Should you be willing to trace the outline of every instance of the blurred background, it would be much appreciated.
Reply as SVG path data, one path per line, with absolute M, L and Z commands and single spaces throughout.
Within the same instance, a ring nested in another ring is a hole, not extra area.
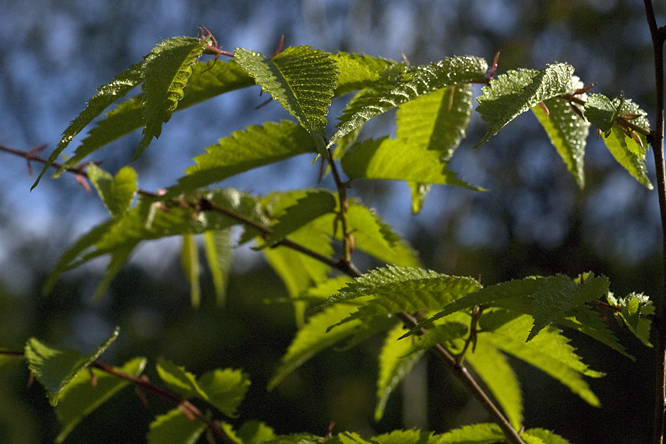
M 304 0 L 270 1 L 154 0 L 134 1 L 19 0 L 0 2 L 0 144 L 24 151 L 48 143 L 45 155 L 56 146 L 62 132 L 100 86 L 146 54 L 161 40 L 178 35 L 199 36 L 197 26 L 206 26 L 226 51 L 239 46 L 270 54 L 284 33 L 286 46 L 309 45 L 332 52 L 348 51 L 423 64 L 454 55 L 476 55 L 490 60 L 501 50 L 498 73 L 521 67 L 539 69 L 555 61 L 569 62 L 585 83 L 597 82 L 593 92 L 632 98 L 653 117 L 654 95 L 651 44 L 642 2 L 638 0 Z M 337 429 L 369 434 L 417 426 L 439 432 L 488 418 L 434 358 L 426 359 L 389 403 L 384 420 L 373 422 L 377 355 L 381 339 L 344 352 L 329 351 L 313 359 L 269 394 L 265 387 L 296 330 L 291 307 L 273 302 L 287 294 L 282 284 L 256 252 L 238 249 L 224 309 L 215 307 L 209 276 L 203 276 L 204 298 L 201 310 L 191 309 L 187 285 L 178 265 L 178 239 L 145 244 L 116 279 L 101 304 L 90 301 L 104 262 L 66 274 L 51 296 L 41 296 L 40 287 L 62 250 L 107 216 L 97 196 L 87 194 L 72 177 L 43 181 L 34 191 L 25 160 L 0 152 L 0 346 L 20 350 L 27 337 L 36 337 L 52 345 L 90 351 L 119 324 L 122 335 L 104 357 L 118 366 L 133 356 L 148 356 L 152 369 L 156 358 L 165 357 L 198 374 L 216 367 L 245 368 L 253 383 L 234 425 L 253 418 L 267 422 L 279 433 L 308 432 L 324 435 L 333 420 Z M 611 277 L 611 288 L 619 297 L 633 291 L 659 295 L 661 241 L 656 193 L 641 186 L 617 164 L 601 142 L 590 136 L 585 159 L 586 188 L 580 191 L 533 116 L 526 113 L 479 149 L 473 149 L 486 129 L 477 115 L 449 167 L 472 184 L 492 190 L 486 194 L 439 186 L 431 192 L 421 215 L 411 216 L 408 186 L 402 183 L 362 183 L 352 190 L 414 244 L 427 267 L 443 273 L 478 276 L 487 284 L 534 274 L 564 273 L 573 276 L 588 270 Z M 653 353 L 622 331 L 616 332 L 637 362 L 573 334 L 571 339 L 592 368 L 609 374 L 603 379 L 589 381 L 604 406 L 594 409 L 540 372 L 515 361 L 525 395 L 525 426 L 550 428 L 574 443 L 644 443 L 651 438 Z M 256 110 L 264 100 L 256 87 L 229 94 L 175 114 L 157 141 L 132 166 L 138 170 L 140 187 L 151 190 L 170 185 L 204 148 L 248 125 L 286 117 L 275 102 Z M 28 374 L 23 367 L 0 378 L 0 444 L 52 442 L 60 428 L 39 384 L 26 388 Z M 67 443 L 142 442 L 153 415 L 171 408 L 153 397 L 146 408 L 128 388 L 77 426 Z M 317 185 L 318 168 L 307 157 L 243 174 L 224 183 L 252 193 Z M 131 159 L 141 134 L 135 133 L 95 153 L 92 160 L 104 160 L 103 169 L 113 172 Z M 369 125 L 362 138 L 391 130 L 390 117 Z M 663 4 L 657 1 L 657 11 L 664 24 Z M 654 182 L 652 153 L 646 159 Z M 332 117 L 343 106 L 335 102 Z

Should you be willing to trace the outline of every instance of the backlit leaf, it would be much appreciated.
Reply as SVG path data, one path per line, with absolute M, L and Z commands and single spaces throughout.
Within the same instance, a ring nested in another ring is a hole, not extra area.
M 195 444 L 206 429 L 207 424 L 200 420 L 192 420 L 186 416 L 176 407 L 165 414 L 157 416 L 155 420 L 150 425 L 150 430 L 147 436 L 147 444 Z
M 56 439 L 57 444 L 63 442 L 77 424 L 123 388 L 130 382 L 114 375 L 91 368 L 90 372 L 80 371 L 63 390 L 60 395 L 58 404 L 55 409 L 58 420 L 63 427 Z M 142 373 L 147 362 L 147 358 L 135 358 L 116 369 L 122 373 L 137 377 Z M 90 374 L 94 372 L 94 385 Z
M 408 69 L 406 65 L 390 60 L 363 55 L 343 52 L 331 55 L 336 61 L 339 68 L 339 73 L 335 95 L 341 96 L 353 91 L 359 90 L 396 80 L 401 71 Z
M 574 69 L 570 65 L 563 63 L 556 63 L 542 70 L 531 70 L 527 69 L 513 70 L 498 76 L 482 88 L 482 95 L 477 98 L 478 105 L 477 110 L 489 125 L 489 129 L 483 139 L 477 146 L 483 144 L 491 137 L 495 135 L 508 123 L 540 102 L 562 94 L 569 93 Z
M 137 192 L 137 175 L 135 170 L 127 166 L 122 168 L 114 177 L 91 162 L 86 169 L 89 178 L 98 192 L 102 200 L 112 216 L 116 217 L 124 214 L 129 208 Z
M 58 403 L 59 397 L 65 388 L 80 371 L 89 367 L 111 344 L 120 333 L 117 327 L 112 335 L 90 355 L 83 355 L 75 351 L 66 349 L 61 350 L 49 347 L 34 338 L 28 340 L 25 347 L 25 355 L 31 372 L 34 376 L 46 389 L 50 404 L 55 407 Z
M 216 302 L 219 307 L 224 305 L 233 251 L 230 228 L 219 230 L 212 230 L 204 232 L 202 236 L 205 253 L 214 286 L 216 298 Z
M 195 235 L 187 233 L 182 236 L 183 240 L 181 250 L 181 265 L 186 277 L 190 284 L 190 293 L 192 306 L 195 308 L 199 307 L 201 299 L 200 276 L 201 270 L 197 243 Z

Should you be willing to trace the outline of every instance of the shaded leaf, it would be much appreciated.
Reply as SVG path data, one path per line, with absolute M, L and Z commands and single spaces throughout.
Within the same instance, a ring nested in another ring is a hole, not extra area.
M 655 313 L 655 308 L 649 297 L 641 293 L 632 293 L 623 298 L 615 298 L 610 292 L 607 296 L 609 302 L 612 306 L 620 309 L 620 315 L 627 326 L 636 337 L 647 346 L 652 347 L 650 340 L 651 320 L 648 318 Z
M 409 69 L 394 82 L 390 82 L 362 93 L 353 99 L 343 113 L 338 126 L 338 130 L 330 140 L 329 145 L 335 144 L 345 135 L 359 127 L 369 120 L 387 111 L 438 89 L 458 83 L 469 82 L 481 78 L 488 69 L 487 62 L 481 58 L 471 57 L 454 57 L 425 66 L 419 66 Z
M 116 328 L 110 337 L 90 355 L 83 355 L 75 351 L 66 349 L 62 350 L 48 347 L 33 337 L 28 340 L 25 347 L 25 357 L 31 372 L 35 377 L 46 389 L 50 404 L 55 407 L 58 403 L 59 397 L 65 388 L 80 371 L 87 368 L 109 347 L 119 334 L 120 329 Z
M 152 139 L 160 136 L 162 129 L 162 125 L 168 121 L 184 95 L 183 89 L 192 73 L 192 66 L 202 54 L 208 42 L 196 38 L 186 37 L 178 37 L 161 41 L 145 59 L 145 80 L 142 86 L 144 93 L 143 97 L 145 106 L 143 137 L 138 146 L 134 159 L 138 158 L 150 143 Z
M 62 428 L 56 439 L 57 444 L 63 442 L 76 425 L 119 391 L 130 383 L 114 375 L 91 368 L 90 372 L 80 371 L 63 390 L 60 395 L 58 404 L 54 410 Z M 137 378 L 143 371 L 147 362 L 147 358 L 134 358 L 116 370 Z M 95 374 L 95 384 L 91 378 L 91 373 Z
M 512 70 L 495 78 L 482 88 L 482 95 L 477 98 L 478 105 L 477 110 L 489 125 L 489 129 L 478 146 L 484 143 L 491 137 L 495 135 L 508 123 L 540 102 L 562 94 L 569 92 L 574 70 L 570 65 L 563 63 L 556 63 L 542 70 Z
M 147 436 L 147 444 L 195 444 L 205 430 L 207 426 L 203 421 L 197 420 L 192 420 L 187 417 L 177 408 L 171 410 L 165 414 L 157 416 L 155 420 L 150 425 L 150 430 Z
M 226 291 L 229 278 L 229 272 L 231 265 L 232 254 L 233 252 L 230 228 L 219 230 L 211 230 L 203 233 L 203 243 L 206 257 L 213 281 L 216 298 L 216 302 L 219 307 L 223 306 L 226 298 Z
M 102 200 L 113 217 L 121 216 L 129 209 L 137 191 L 137 175 L 135 170 L 127 166 L 122 168 L 114 177 L 91 162 L 86 169 L 89 178 L 98 192 Z

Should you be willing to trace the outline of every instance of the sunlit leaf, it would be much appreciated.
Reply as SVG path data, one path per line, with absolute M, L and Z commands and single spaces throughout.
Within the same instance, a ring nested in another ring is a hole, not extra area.
M 260 444 L 273 439 L 276 437 L 273 429 L 269 426 L 262 422 L 254 420 L 251 420 L 244 423 L 238 430 L 236 434 L 242 441 L 245 444 Z
M 647 346 L 652 347 L 650 340 L 651 321 L 649 317 L 655 314 L 655 308 L 652 302 L 646 295 L 642 294 L 632 293 L 623 298 L 616 298 L 609 293 L 607 297 L 609 302 L 612 306 L 620 309 L 620 314 L 625 324 L 636 337 Z
M 56 148 L 51 155 L 31 189 L 35 188 L 44 174 L 51 166 L 58 156 L 69 144 L 91 121 L 102 113 L 107 107 L 120 98 L 124 96 L 132 89 L 141 83 L 144 78 L 144 66 L 145 60 L 132 66 L 115 77 L 114 80 L 98 88 L 97 92 L 94 96 L 90 98 L 86 107 L 69 126 L 64 132 L 61 140 Z M 60 174 L 68 167 L 73 165 L 76 159 L 72 159 L 62 167 L 54 176 L 55 177 Z
M 548 113 L 541 106 L 536 105 L 531 108 L 548 135 L 552 143 L 566 164 L 568 170 L 574 177 L 581 190 L 585 183 L 583 170 L 586 141 L 589 131 L 589 122 L 576 113 L 572 107 L 580 108 L 575 103 L 569 103 L 558 97 L 554 97 L 542 101 Z M 577 89 L 582 88 L 583 84 L 575 75 L 572 79 L 572 84 L 568 93 L 572 93 Z M 577 96 L 580 100 L 586 100 L 586 95 L 582 94 Z
M 540 102 L 569 92 L 574 70 L 570 65 L 563 63 L 556 63 L 542 70 L 531 70 L 527 69 L 513 70 L 498 76 L 482 88 L 482 95 L 477 98 L 478 105 L 476 109 L 484 120 L 490 125 L 483 139 L 477 146 L 483 144 L 491 137 L 495 135 L 508 123 Z
M 214 285 L 217 306 L 223 306 L 225 301 L 230 268 L 233 251 L 230 228 L 219 230 L 210 230 L 203 233 L 203 243 L 207 261 Z
M 388 83 L 396 80 L 400 73 L 408 68 L 406 65 L 390 60 L 363 55 L 343 52 L 331 55 L 336 61 L 339 68 L 339 73 L 335 95 L 341 96 L 353 91 L 375 86 L 378 84 Z
M 114 177 L 91 162 L 86 169 L 89 178 L 98 192 L 102 200 L 113 217 L 121 216 L 129 209 L 137 191 L 137 175 L 135 170 L 127 166 L 123 167 Z
M 59 397 L 65 388 L 80 371 L 89 367 L 111 344 L 117 337 L 120 329 L 116 328 L 110 337 L 91 354 L 83 355 L 75 351 L 66 349 L 61 350 L 49 347 L 34 338 L 28 340 L 25 347 L 25 357 L 31 372 L 34 376 L 46 389 L 50 404 L 55 407 L 58 403 Z
M 55 409 L 58 420 L 63 427 L 56 439 L 57 443 L 63 442 L 76 425 L 119 391 L 130 383 L 114 375 L 91 368 L 89 372 L 81 371 L 66 385 L 59 397 L 59 402 Z M 134 358 L 115 370 L 137 378 L 143 371 L 147 362 L 147 358 Z M 94 382 L 90 375 L 94 374 Z
M 181 250 L 181 265 L 186 277 L 190 284 L 190 293 L 192 306 L 195 308 L 199 307 L 201 299 L 200 276 L 201 270 L 197 243 L 195 235 L 187 233 L 182 236 L 183 240 Z
M 394 108 L 438 89 L 458 83 L 463 83 L 477 80 L 483 76 L 488 69 L 487 62 L 481 58 L 471 57 L 452 57 L 433 64 L 411 68 L 397 78 L 395 82 L 390 82 L 362 93 L 352 100 L 343 114 L 338 125 L 338 130 L 330 140 L 329 145 L 336 144 L 340 138 L 362 125 L 369 120 Z
M 560 436 L 548 430 L 538 428 L 526 429 L 521 435 L 521 438 L 523 438 L 526 444 L 570 444 L 569 442 Z
M 160 42 L 145 59 L 145 80 L 142 86 L 144 93 L 143 97 L 145 105 L 143 137 L 133 158 L 137 159 L 150 143 L 152 139 L 160 136 L 162 129 L 162 125 L 168 121 L 184 95 L 183 89 L 192 73 L 192 66 L 202 54 L 208 42 L 196 38 L 184 37 L 177 37 Z

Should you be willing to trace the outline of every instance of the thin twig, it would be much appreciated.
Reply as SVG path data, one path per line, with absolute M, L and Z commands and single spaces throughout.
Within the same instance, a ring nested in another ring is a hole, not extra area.
M 656 93 L 656 120 L 655 129 L 651 134 L 649 140 L 652 145 L 655 159 L 657 190 L 660 209 L 662 229 L 662 260 L 664 268 L 662 272 L 662 304 L 657 304 L 657 312 L 655 322 L 657 333 L 655 393 L 653 444 L 663 444 L 664 420 L 666 397 L 666 323 L 664 317 L 666 302 L 666 171 L 664 160 L 664 67 L 663 52 L 665 37 L 664 30 L 658 27 L 651 0 L 644 0 L 645 9 L 653 45 Z

